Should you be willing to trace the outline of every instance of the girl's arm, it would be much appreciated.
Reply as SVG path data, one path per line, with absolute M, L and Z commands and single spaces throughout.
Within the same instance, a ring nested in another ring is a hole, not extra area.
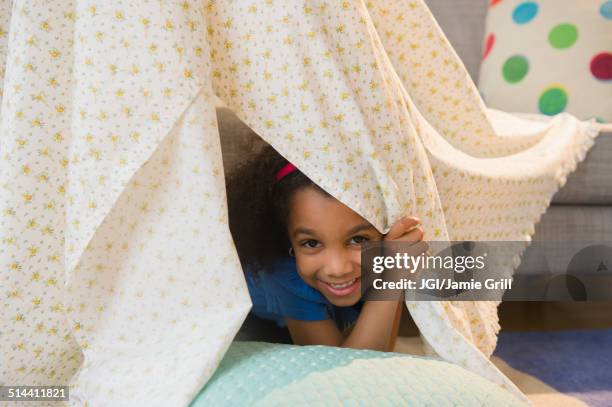
M 347 338 L 343 339 L 342 334 L 331 319 L 319 321 L 305 321 L 286 319 L 290 334 L 294 343 L 300 345 L 321 345 L 345 347 L 360 349 L 369 349 L 383 351 L 392 351 L 399 326 L 399 318 L 401 314 L 401 302 L 395 301 L 367 301 L 363 306 L 356 323 Z
M 399 316 L 401 312 L 402 301 L 367 301 L 364 305 L 356 323 L 350 334 L 341 346 L 359 349 L 368 349 L 384 351 L 392 351 L 399 326 Z

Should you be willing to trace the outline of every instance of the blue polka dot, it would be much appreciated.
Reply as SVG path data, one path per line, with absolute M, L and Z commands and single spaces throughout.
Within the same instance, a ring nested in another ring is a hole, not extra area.
M 600 12 L 603 17 L 610 20 L 612 19 L 612 0 L 610 0 L 603 3 L 600 8 Z
M 529 22 L 537 15 L 539 6 L 534 2 L 524 2 L 517 6 L 514 10 L 512 15 L 513 21 L 517 24 L 525 24 Z

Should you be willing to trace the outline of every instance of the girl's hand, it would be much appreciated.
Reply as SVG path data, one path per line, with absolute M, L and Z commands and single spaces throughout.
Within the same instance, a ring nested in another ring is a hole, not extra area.
M 401 242 L 409 242 L 408 247 L 405 245 L 401 245 L 401 251 L 411 256 L 418 256 L 423 253 L 429 254 L 429 245 L 424 239 L 424 232 L 421 227 L 420 219 L 416 217 L 403 217 L 394 223 L 389 231 L 383 238 L 384 241 Z M 390 252 L 385 251 L 385 254 L 394 256 L 400 248 L 400 247 L 385 248 Z M 404 272 L 394 273 L 399 277 L 404 276 Z
M 372 301 L 366 300 L 358 319 L 350 334 L 340 346 L 362 349 L 370 349 L 386 351 L 392 351 L 397 337 L 403 304 L 403 299 L 399 296 L 397 300 Z M 387 234 L 383 237 L 383 241 L 408 242 L 414 242 L 410 246 L 409 251 L 411 255 L 417 255 L 427 249 L 427 243 L 423 241 L 424 233 L 420 226 L 420 220 L 415 217 L 405 217 L 394 223 Z M 393 272 L 392 276 L 401 277 L 400 273 Z M 386 281 L 390 281 L 389 276 Z
M 404 241 L 417 243 L 424 239 L 424 233 L 421 227 L 420 219 L 416 217 L 403 217 L 394 223 L 387 234 L 384 236 L 383 240 L 388 241 Z

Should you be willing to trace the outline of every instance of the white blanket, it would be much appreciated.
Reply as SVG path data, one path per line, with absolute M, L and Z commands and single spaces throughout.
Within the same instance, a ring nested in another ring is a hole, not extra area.
M 0 165 L 1 299 L 0 384 L 72 384 L 72 404 L 169 406 L 187 404 L 211 375 L 251 306 L 228 227 L 223 172 L 214 105 L 215 93 L 251 127 L 314 180 L 385 233 L 401 214 L 419 215 L 428 240 L 530 240 L 533 227 L 568 174 L 585 155 L 597 133 L 597 124 L 580 122 L 566 114 L 541 122 L 487 113 L 474 85 L 422 0 L 373 2 L 272 0 L 234 1 L 92 1 L 74 0 L 11 2 L 0 3 L 2 86 Z M 522 394 L 489 360 L 499 328 L 495 302 L 414 302 L 406 304 L 431 352 Z M 518 253 L 508 253 L 507 273 L 518 264 Z

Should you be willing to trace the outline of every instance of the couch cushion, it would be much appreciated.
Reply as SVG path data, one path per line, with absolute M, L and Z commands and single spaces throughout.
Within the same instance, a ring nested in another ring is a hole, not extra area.
M 584 161 L 578 165 L 577 170 L 568 176 L 567 183 L 553 198 L 553 203 L 562 204 L 604 204 L 608 205 L 612 204 L 612 132 L 606 132 L 599 135 Z
M 482 40 L 484 36 L 485 18 L 488 4 L 488 0 L 425 0 L 435 18 L 466 67 L 474 82 L 478 83 L 479 67 L 481 59 Z
M 593 245 L 608 245 L 612 248 L 612 207 L 603 206 L 555 205 L 548 209 L 536 226 L 532 243 L 527 249 L 517 273 L 529 273 L 542 272 L 546 269 L 551 272 L 558 273 L 565 272 L 573 256 L 586 247 Z M 612 264 L 606 266 L 608 273 L 612 273 Z M 591 272 L 595 271 L 585 269 L 580 272 Z

